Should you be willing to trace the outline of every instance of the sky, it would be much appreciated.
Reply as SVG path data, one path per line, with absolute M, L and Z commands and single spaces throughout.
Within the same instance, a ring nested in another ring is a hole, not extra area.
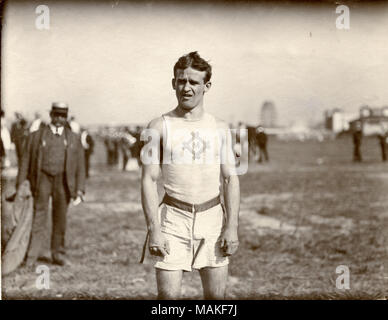
M 331 3 L 315 5 L 303 3 L 261 2 L 236 2 L 232 3 L 212 2 L 190 3 L 146 1 L 131 2 L 114 0 L 98 1 L 35 1 L 23 2 L 11 0 L 6 4 L 2 38 L 2 107 L 9 118 L 16 110 L 31 118 L 37 110 L 47 117 L 52 101 L 66 101 L 69 105 L 70 111 L 82 125 L 144 123 L 176 107 L 176 97 L 171 85 L 173 66 L 181 55 L 197 50 L 213 66 L 212 89 L 205 95 L 204 106 L 207 111 L 229 122 L 245 121 L 252 124 L 259 123 L 260 108 L 265 101 L 271 101 L 275 105 L 280 126 L 295 123 L 315 123 L 323 120 L 323 113 L 325 109 L 341 108 L 346 112 L 355 113 L 365 104 L 375 107 L 388 106 L 388 5 L 381 3 L 374 5 L 350 4 L 350 30 L 336 29 L 336 5 Z M 50 30 L 38 30 L 34 24 L 39 15 L 34 11 L 39 4 L 46 4 L 50 11 Z

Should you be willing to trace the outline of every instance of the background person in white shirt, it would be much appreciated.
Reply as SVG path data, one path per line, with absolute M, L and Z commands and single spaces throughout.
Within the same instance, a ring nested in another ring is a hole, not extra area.
M 36 112 L 35 114 L 35 118 L 32 123 L 29 129 L 30 133 L 37 131 L 43 123 L 40 113 Z
M 70 127 L 73 132 L 77 134 L 80 134 L 81 130 L 81 128 L 80 124 L 79 124 L 75 121 L 75 117 L 73 116 L 71 116 L 69 122 Z

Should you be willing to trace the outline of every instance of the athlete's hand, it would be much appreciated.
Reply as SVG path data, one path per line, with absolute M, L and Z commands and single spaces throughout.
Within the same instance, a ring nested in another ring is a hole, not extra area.
M 236 227 L 226 227 L 223 232 L 221 236 L 221 241 L 220 245 L 222 250 L 224 254 L 224 256 L 229 256 L 234 254 L 237 250 L 239 245 L 237 229 Z
M 169 243 L 168 242 L 163 234 L 160 230 L 152 230 L 151 232 L 150 230 L 149 250 L 151 254 L 152 255 L 159 256 L 163 257 L 170 253 Z

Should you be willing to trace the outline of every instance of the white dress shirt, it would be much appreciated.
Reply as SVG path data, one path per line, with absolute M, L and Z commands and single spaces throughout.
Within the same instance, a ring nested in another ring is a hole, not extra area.
M 30 130 L 30 133 L 34 132 L 38 130 L 42 121 L 40 120 L 42 119 L 37 118 L 39 119 L 35 119 L 32 123 L 29 130 Z
M 58 133 L 60 135 L 62 135 L 64 128 L 63 126 L 59 127 L 57 127 L 52 124 L 50 124 L 50 128 L 53 133 L 53 134 L 57 134 Z

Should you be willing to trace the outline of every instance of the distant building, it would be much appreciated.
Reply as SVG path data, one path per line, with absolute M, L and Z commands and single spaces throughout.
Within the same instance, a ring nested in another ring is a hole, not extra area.
M 388 105 L 380 108 L 374 108 L 367 106 L 360 107 L 359 117 L 356 119 L 350 122 L 351 129 L 355 127 L 356 122 L 361 121 L 362 127 L 363 135 L 369 136 L 371 135 L 375 135 L 380 133 L 382 124 L 384 124 L 387 128 L 388 124 Z
M 348 131 L 350 128 L 350 123 L 358 117 L 358 113 L 346 113 L 342 111 L 344 110 L 337 108 L 335 108 L 330 110 L 326 110 L 324 115 L 325 119 L 325 129 L 329 130 L 336 134 L 340 133 L 341 132 Z
M 275 106 L 272 102 L 268 101 L 265 101 L 262 106 L 261 108 L 260 119 L 260 123 L 263 127 L 268 128 L 272 128 L 277 127 L 277 114 Z

